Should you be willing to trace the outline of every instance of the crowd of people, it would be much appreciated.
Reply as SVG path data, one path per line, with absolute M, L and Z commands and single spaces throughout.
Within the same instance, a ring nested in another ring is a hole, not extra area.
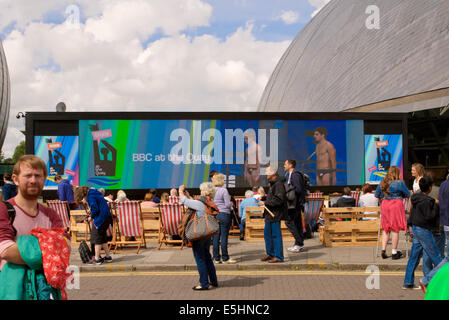
M 236 264 L 228 249 L 228 239 L 233 217 L 238 216 L 241 240 L 245 238 L 246 207 L 263 207 L 265 223 L 264 232 L 265 254 L 260 260 L 270 263 L 282 263 L 284 259 L 284 248 L 281 230 L 281 221 L 283 220 L 296 241 L 286 250 L 298 253 L 304 250 L 303 223 L 301 217 L 307 193 L 303 174 L 295 169 L 296 163 L 292 158 L 284 162 L 284 175 L 269 166 L 265 168 L 269 185 L 267 192 L 262 186 L 245 191 L 245 199 L 240 203 L 237 214 L 235 201 L 225 186 L 225 175 L 214 170 L 209 174 L 210 181 L 199 185 L 200 195 L 192 197 L 183 185 L 159 196 L 154 188 L 147 193 L 141 206 L 151 208 L 170 202 L 172 198 L 192 210 L 199 217 L 209 213 L 210 202 L 215 210 L 219 228 L 217 233 L 202 239 L 191 241 L 193 254 L 199 273 L 199 284 L 192 290 L 206 290 L 219 285 L 214 264 Z M 399 231 L 408 231 L 414 239 L 406 267 L 403 289 L 421 289 L 425 291 L 436 274 L 449 260 L 445 252 L 445 243 L 449 238 L 449 175 L 439 188 L 435 183 L 434 172 L 427 172 L 422 164 L 416 163 L 411 166 L 411 173 L 414 179 L 412 191 L 408 189 L 401 177 L 401 169 L 394 166 L 390 167 L 385 177 L 374 191 L 369 184 L 363 185 L 358 203 L 351 195 L 350 187 L 343 188 L 343 194 L 333 206 L 342 207 L 360 206 L 367 207 L 380 206 L 382 235 L 382 259 L 390 258 L 386 250 L 391 236 L 391 258 L 395 260 L 403 257 L 403 253 L 398 250 Z M 16 222 L 11 221 L 10 210 L 7 205 L 0 205 L 0 242 L 1 268 L 8 263 L 17 264 L 26 269 L 30 267 L 20 249 L 19 237 L 32 234 L 34 228 L 62 229 L 62 222 L 56 212 L 38 203 L 47 174 L 46 164 L 37 157 L 29 155 L 23 157 L 16 163 L 12 176 L 5 175 L 3 193 L 15 212 Z M 59 200 L 67 201 L 72 209 L 82 205 L 88 209 L 92 223 L 91 242 L 94 255 L 89 263 L 98 264 L 112 261 L 108 246 L 107 228 L 112 224 L 112 215 L 108 202 L 129 200 L 124 190 L 119 190 L 115 199 L 103 189 L 98 190 L 84 186 L 73 188 L 68 180 L 56 175 L 55 180 L 58 185 Z M 422 257 L 424 277 L 419 281 L 420 286 L 415 285 L 415 271 Z M 7 282 L 7 272 L 0 272 L 0 287 Z M 411 205 L 406 213 L 404 198 L 410 198 Z M 0 289 L 0 299 L 9 295 Z M 102 249 L 105 253 L 104 258 L 100 254 Z

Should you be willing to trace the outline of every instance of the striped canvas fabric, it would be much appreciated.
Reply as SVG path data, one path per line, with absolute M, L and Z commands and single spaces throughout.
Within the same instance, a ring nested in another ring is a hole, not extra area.
M 353 197 L 356 201 L 356 202 L 355 206 L 357 207 L 359 202 L 361 191 L 351 191 L 351 197 Z
M 309 193 L 307 196 L 307 197 L 312 198 L 321 198 L 323 197 L 323 193 L 319 192 L 317 193 Z
M 235 198 L 236 202 L 236 212 L 239 212 L 239 207 L 240 203 L 246 198 Z
M 169 196 L 169 203 L 171 204 L 175 203 L 179 203 L 179 197 L 177 196 Z
M 63 222 L 64 228 L 70 228 L 69 211 L 68 206 L 68 202 L 64 201 L 56 200 L 49 200 L 47 201 L 48 207 L 49 207 L 55 210 Z
M 159 206 L 165 233 L 169 235 L 178 235 L 177 230 L 178 226 L 182 219 L 183 212 L 183 205 L 176 203 L 168 203 L 164 204 L 160 204 Z
M 320 214 L 321 209 L 324 203 L 324 199 L 322 198 L 311 198 L 306 201 L 306 202 L 304 206 L 304 221 L 307 225 L 313 221 L 317 221 L 318 218 Z
M 130 237 L 137 237 L 142 235 L 141 216 L 141 210 L 139 201 L 125 201 L 121 202 L 117 202 L 116 212 L 118 221 L 118 224 L 121 236 Z

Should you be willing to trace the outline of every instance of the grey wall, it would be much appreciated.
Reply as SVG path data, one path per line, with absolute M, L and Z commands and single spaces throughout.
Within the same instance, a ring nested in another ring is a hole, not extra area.
M 449 0 L 333 0 L 324 7 L 296 37 L 281 59 L 274 71 L 265 89 L 259 105 L 260 111 L 325 111 L 329 112 L 345 110 L 376 102 L 426 91 L 449 87 Z M 367 6 L 376 4 L 380 10 L 380 30 L 369 30 L 365 23 L 369 16 L 366 12 Z M 437 105 L 429 107 L 441 107 Z
M 1 41 L 0 42 L 0 149 L 2 148 L 5 138 L 8 124 L 10 103 L 10 85 L 8 69 L 6 59 Z

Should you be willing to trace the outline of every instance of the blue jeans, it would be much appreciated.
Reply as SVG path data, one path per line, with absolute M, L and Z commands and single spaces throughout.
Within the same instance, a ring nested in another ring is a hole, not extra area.
M 442 259 L 442 258 L 436 244 L 431 231 L 417 226 L 412 226 L 413 238 L 413 243 L 406 269 L 406 272 L 404 280 L 404 285 L 413 285 L 415 278 L 414 273 L 419 264 L 424 251 L 425 251 L 434 264 L 438 265 Z
M 439 270 L 442 267 L 448 262 L 449 262 L 449 256 L 447 255 L 440 263 L 436 265 L 436 267 L 431 270 L 427 275 L 422 278 L 422 281 L 425 286 L 427 286 L 430 282 L 433 277 Z M 449 232 L 445 231 L 446 241 L 447 239 L 447 244 L 449 247 Z
M 213 237 L 213 256 L 216 261 L 220 261 L 221 257 L 223 261 L 229 260 L 228 249 L 228 240 L 229 232 L 231 224 L 231 214 L 221 212 L 216 216 L 219 221 L 219 233 Z M 221 246 L 221 251 L 222 255 L 220 257 L 220 244 Z
M 216 286 L 218 283 L 215 267 L 210 253 L 210 248 L 211 238 L 207 238 L 194 241 L 192 241 L 192 249 L 197 266 L 200 278 L 200 285 L 203 287 L 209 287 L 209 281 L 212 285 Z
M 246 223 L 246 219 L 242 219 L 240 225 L 240 232 L 243 233 L 245 229 Z
M 444 232 L 440 232 L 436 233 L 433 233 L 433 236 L 438 249 L 442 258 L 445 256 L 445 237 L 446 239 Z M 423 271 L 425 277 L 436 265 L 433 264 L 432 261 L 425 251 L 423 253 Z
M 273 222 L 265 221 L 264 236 L 265 243 L 266 249 L 266 254 L 272 257 L 277 257 L 280 261 L 284 262 L 283 249 L 283 245 L 281 229 L 281 222 Z

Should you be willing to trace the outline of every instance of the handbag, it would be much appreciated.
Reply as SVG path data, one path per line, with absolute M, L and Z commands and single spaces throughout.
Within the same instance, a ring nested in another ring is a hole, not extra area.
M 218 233 L 219 229 L 219 223 L 216 217 L 208 214 L 205 214 L 201 216 L 197 216 L 195 212 L 193 219 L 188 222 L 185 231 L 185 236 L 188 240 L 193 241 L 202 239 L 210 237 Z

